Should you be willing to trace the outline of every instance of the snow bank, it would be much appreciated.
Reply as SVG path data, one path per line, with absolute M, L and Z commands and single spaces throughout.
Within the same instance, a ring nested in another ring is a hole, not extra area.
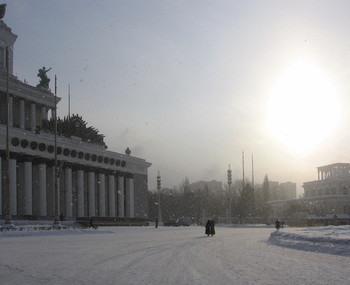
M 268 242 L 274 245 L 290 248 L 308 251 L 325 253 L 346 256 L 350 256 L 350 226 L 328 226 L 326 227 L 295 228 L 287 228 L 272 232 L 270 235 Z
M 73 222 L 61 222 L 61 228 L 55 228 L 52 223 L 48 223 L 47 221 L 16 221 L 16 227 L 8 229 L 1 227 L 5 224 L 0 222 L 0 238 L 11 237 L 37 236 L 71 235 L 87 234 L 91 234 L 112 233 L 105 228 L 102 230 L 97 230 L 93 228 L 85 228 L 79 227 Z
M 0 232 L 0 238 L 10 237 L 14 237 L 35 236 L 52 236 L 73 235 L 96 234 L 100 234 L 113 233 L 110 231 L 97 229 L 99 230 L 89 229 L 64 229 L 38 230 L 34 230 L 30 228 L 27 228 L 29 229 L 18 231 L 6 231 Z

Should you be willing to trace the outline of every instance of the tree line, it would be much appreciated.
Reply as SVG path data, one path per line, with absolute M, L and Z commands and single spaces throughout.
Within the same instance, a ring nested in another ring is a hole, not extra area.
M 263 183 L 260 187 L 253 187 L 251 181 L 235 180 L 232 185 L 224 185 L 223 189 L 211 190 L 207 186 L 201 189 L 196 188 L 192 186 L 187 178 L 177 187 L 171 188 L 164 188 L 159 191 L 149 192 L 149 220 L 155 220 L 160 217 L 163 221 L 168 220 L 175 220 L 182 217 L 190 217 L 194 223 L 201 224 L 209 218 L 213 218 L 220 222 L 237 222 L 242 223 L 248 220 L 259 222 L 265 222 L 273 210 L 266 202 L 271 200 L 270 186 L 267 174 Z

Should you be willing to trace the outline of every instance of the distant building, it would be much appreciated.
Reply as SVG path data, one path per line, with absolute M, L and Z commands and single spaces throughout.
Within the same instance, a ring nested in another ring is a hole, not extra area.
M 195 182 L 190 185 L 192 190 L 209 190 L 210 192 L 214 192 L 219 191 L 223 189 L 222 184 L 222 182 L 214 180 L 210 181 L 199 181 Z
M 346 223 L 350 222 L 350 163 L 335 163 L 333 164 L 317 167 L 318 175 L 318 180 L 306 182 L 303 183 L 304 193 L 304 198 L 298 199 L 278 201 L 272 201 L 268 203 L 273 207 L 273 212 L 272 216 L 289 220 L 298 220 L 310 225 L 321 224 L 340 223 L 338 222 Z
M 281 183 L 276 181 L 269 181 L 269 187 L 270 201 L 284 200 L 295 199 L 297 198 L 296 183 L 290 182 L 285 182 Z M 263 185 L 256 185 L 255 187 L 257 191 L 258 190 L 262 191 L 262 189 Z
M 78 116 L 70 116 L 58 121 L 58 132 L 54 131 L 54 121 L 57 103 L 60 99 L 55 96 L 48 87 L 49 80 L 46 76 L 47 70 L 41 68 L 41 82 L 36 86 L 29 85 L 25 82 L 19 81 L 13 74 L 13 47 L 17 37 L 4 22 L 0 19 L 0 174 L 0 213 L 4 219 L 8 205 L 10 208 L 10 213 L 14 219 L 50 219 L 59 213 L 67 219 L 74 219 L 78 217 L 106 217 L 147 218 L 148 212 L 148 188 L 147 184 L 149 163 L 143 159 L 131 156 L 128 148 L 124 154 L 108 151 L 101 134 L 92 127 L 87 127 L 85 122 Z M 57 209 L 55 205 L 55 188 L 59 194 Z M 7 142 L 9 142 L 10 157 L 7 161 Z M 9 130 L 9 139 L 7 140 L 7 125 Z M 54 157 L 57 149 L 57 161 Z M 6 101 L 9 93 L 9 102 Z M 55 169 L 56 160 L 58 168 Z M 54 133 L 58 134 L 55 139 Z
M 318 180 L 304 183 L 303 185 L 305 196 L 304 194 L 304 199 L 310 201 L 310 213 L 320 216 L 330 214 L 340 216 L 346 215 L 350 216 L 350 163 L 335 163 L 317 168 L 318 174 Z
M 293 199 L 297 198 L 297 196 L 296 183 L 290 182 L 279 183 L 278 195 L 278 199 L 283 200 L 289 199 Z
M 309 182 L 305 182 L 303 185 L 305 196 L 305 198 L 319 197 L 330 196 L 346 196 L 350 195 L 350 163 L 336 163 L 334 164 L 328 165 L 317 168 L 318 174 L 318 180 Z

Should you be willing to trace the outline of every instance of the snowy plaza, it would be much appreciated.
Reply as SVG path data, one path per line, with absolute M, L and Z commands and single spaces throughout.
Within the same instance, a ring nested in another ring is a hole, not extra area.
M 278 231 L 271 227 L 261 226 L 244 226 L 230 227 L 217 225 L 215 237 L 204 236 L 204 227 L 197 226 L 183 227 L 103 227 L 93 230 L 87 230 L 11 231 L 0 233 L 0 249 L 1 253 L 0 272 L 2 284 L 176 284 L 350 284 L 349 262 L 350 250 L 350 226 L 310 228 L 285 228 Z
M 0 7 L 0 285 L 80 284 L 125 285 L 268 285 L 275 284 L 350 285 L 350 150 L 348 143 L 350 117 L 349 52 L 350 1 L 341 0 L 329 1 L 121 1 L 12 0 Z

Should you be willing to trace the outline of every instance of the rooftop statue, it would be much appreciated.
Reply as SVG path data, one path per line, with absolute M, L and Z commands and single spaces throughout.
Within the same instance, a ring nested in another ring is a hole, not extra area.
M 49 88 L 49 84 L 50 80 L 47 76 L 46 73 L 52 69 L 50 67 L 47 71 L 44 66 L 43 68 L 39 69 L 37 77 L 38 76 L 40 79 L 40 81 L 38 85 L 36 86 L 39 87 Z
M 6 5 L 8 4 L 1 4 L 0 7 L 0 19 L 2 19 L 5 15 L 6 9 Z

